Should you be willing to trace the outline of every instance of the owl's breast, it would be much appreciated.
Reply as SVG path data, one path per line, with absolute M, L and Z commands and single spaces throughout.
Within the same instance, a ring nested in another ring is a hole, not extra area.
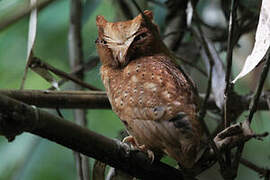
M 193 101 L 191 92 L 185 89 L 189 86 L 183 76 L 176 69 L 172 69 L 167 59 L 163 56 L 148 56 L 130 62 L 125 68 L 117 70 L 113 69 L 104 70 L 102 77 L 105 86 L 114 111 L 122 120 L 136 119 L 145 120 L 168 120 L 174 117 L 179 112 L 187 111 L 186 114 L 192 114 L 196 109 Z M 178 73 L 176 76 L 174 71 Z M 188 107 L 189 103 L 192 107 Z

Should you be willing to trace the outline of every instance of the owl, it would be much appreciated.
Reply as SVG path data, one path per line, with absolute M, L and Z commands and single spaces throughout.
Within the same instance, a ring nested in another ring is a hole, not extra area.
M 145 10 L 143 15 L 141 14 L 131 20 L 119 22 L 109 22 L 102 16 L 97 16 L 96 21 L 98 29 L 98 37 L 96 41 L 96 46 L 102 65 L 100 70 L 103 83 L 113 110 L 124 124 L 130 136 L 128 139 L 133 141 L 136 147 L 142 147 L 146 150 L 149 150 L 155 154 L 166 154 L 179 162 L 183 168 L 192 168 L 198 156 L 201 146 L 203 133 L 201 124 L 197 121 L 198 101 L 197 91 L 192 82 L 177 66 L 169 54 L 159 36 L 158 26 L 153 23 L 153 15 L 151 11 Z

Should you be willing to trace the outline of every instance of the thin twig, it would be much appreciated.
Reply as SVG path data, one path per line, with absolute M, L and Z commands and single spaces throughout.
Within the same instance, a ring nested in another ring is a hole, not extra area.
M 143 16 L 145 16 L 142 10 L 136 1 L 137 0 L 132 0 L 132 2 L 140 13 L 141 13 L 144 18 L 146 18 Z
M 239 166 L 240 159 L 241 159 L 244 146 L 244 142 L 242 143 L 237 147 L 237 151 L 236 152 L 235 157 L 232 163 L 232 166 L 231 166 L 237 176 L 237 174 Z
M 99 58 L 95 56 L 96 57 L 92 57 L 88 59 L 90 60 L 86 60 L 88 61 L 82 65 L 78 66 L 68 74 L 71 76 L 75 76 L 76 74 L 80 74 L 81 72 L 85 72 L 89 71 L 97 66 L 98 62 L 99 62 Z M 64 84 L 64 83 L 68 81 L 68 79 L 64 79 L 66 78 L 59 80 L 57 83 L 59 87 Z M 54 90 L 55 88 L 55 86 L 51 86 L 51 87 L 47 89 L 50 90 Z
M 235 27 L 237 12 L 238 0 L 231 0 L 231 4 L 230 15 L 228 32 L 227 49 L 227 55 L 226 59 L 227 65 L 226 69 L 225 84 L 226 84 L 224 94 L 224 112 L 223 110 L 224 118 L 224 128 L 226 128 L 230 126 L 230 120 L 227 115 L 228 111 L 228 103 L 233 86 L 230 81 L 231 77 L 232 61 L 233 46 L 233 42 Z M 240 156 L 235 158 L 234 163 L 232 170 L 236 173 L 238 168 L 239 160 L 241 156 L 243 148 L 243 145 L 239 145 L 238 149 L 236 154 Z M 231 156 L 231 151 L 229 148 L 225 153 L 225 159 L 227 167 L 231 168 L 232 167 Z
M 208 60 L 210 65 L 210 69 L 212 69 L 214 64 L 214 61 L 213 56 L 212 56 L 207 43 L 203 32 L 201 28 L 200 24 L 196 24 L 199 32 L 200 37 L 197 38 L 201 39 L 201 41 L 207 56 L 208 56 Z M 211 137 L 209 132 L 206 127 L 205 129 L 206 133 L 208 133 L 209 142 L 215 153 L 217 157 L 219 164 L 222 170 L 223 168 L 224 170 L 224 160 L 221 155 L 221 154 L 216 146 L 216 145 Z M 210 82 L 208 82 L 208 86 L 212 84 L 212 71 L 213 70 L 209 71 L 211 74 L 211 79 L 209 79 Z M 193 31 L 195 35 L 198 34 Z M 195 16 L 197 16 L 196 14 L 195 12 Z M 207 126 L 205 125 L 204 125 L 205 127 Z M 210 73 L 209 76 L 210 78 Z M 211 85 L 210 88 L 211 90 Z M 201 120 L 200 122 L 202 122 Z
M 206 94 L 203 101 L 202 106 L 201 106 L 199 114 L 198 119 L 199 122 L 203 122 L 202 124 L 204 127 L 204 129 L 208 138 L 211 138 L 209 130 L 204 121 L 204 118 L 206 114 L 207 110 L 207 103 L 211 93 L 211 85 L 212 79 L 213 65 L 214 64 L 210 63 L 209 75 L 208 80 L 206 92 Z
M 258 173 L 262 176 L 266 176 L 270 174 L 270 169 L 266 168 L 264 168 L 260 167 L 253 163 L 243 158 L 241 158 L 240 161 L 240 163 L 254 171 Z M 267 180 L 269 180 L 268 178 Z
M 174 52 L 178 52 L 177 51 L 181 45 L 187 31 L 188 30 L 187 25 L 187 12 L 188 0 L 183 0 L 185 1 L 167 1 L 166 3 L 167 9 L 167 13 L 165 19 L 165 24 L 164 34 L 170 34 L 165 40 L 163 37 L 164 42 L 168 48 Z M 176 32 L 178 33 L 173 33 Z
M 194 65 L 194 64 L 183 58 L 178 56 L 175 56 L 176 59 L 180 61 L 185 65 L 190 66 L 192 68 L 193 68 L 202 74 L 202 75 L 207 76 L 207 74 L 203 69 L 199 67 Z
M 257 110 L 258 105 L 260 97 L 262 93 L 262 91 L 265 81 L 266 80 L 270 65 L 270 48 L 268 48 L 265 58 L 266 58 L 266 61 L 263 67 L 263 69 L 260 78 L 255 94 L 252 99 L 251 103 L 250 104 L 250 112 L 248 117 L 245 122 L 250 126 L 254 115 Z M 244 149 L 244 145 L 243 144 L 242 150 Z
M 72 81 L 76 83 L 81 86 L 90 90 L 101 90 L 89 84 L 84 82 L 81 80 L 77 78 L 72 75 L 71 75 L 52 66 L 47 63 L 44 62 L 40 60 L 41 59 L 35 57 L 34 59 L 33 57 L 32 64 L 31 63 L 30 67 L 38 67 L 46 69 L 50 71 L 59 76 Z
M 231 5 L 230 16 L 228 33 L 227 48 L 227 55 L 226 60 L 227 64 L 225 81 L 226 83 L 224 98 L 225 98 L 224 102 L 225 102 L 224 108 L 224 112 L 225 128 L 226 128 L 230 125 L 230 121 L 227 117 L 227 104 L 230 92 L 232 89 L 233 88 L 230 81 L 231 77 L 232 62 L 233 44 L 232 44 L 234 36 L 235 26 L 235 21 L 237 12 L 238 0 L 231 0 Z
M 203 103 L 202 107 L 201 108 L 199 113 L 198 120 L 202 125 L 206 134 L 208 138 L 209 143 L 212 148 L 217 156 L 217 158 L 220 164 L 223 164 L 223 159 L 215 143 L 214 142 L 206 124 L 204 121 L 204 118 L 206 114 L 207 110 L 207 103 L 211 92 L 212 76 L 213 69 L 213 65 L 214 64 L 210 63 L 209 75 L 208 79 L 208 83 L 205 97 Z M 223 166 L 221 165 L 220 165 L 221 167 Z
M 201 108 L 199 113 L 198 120 L 202 125 L 206 134 L 207 135 L 210 146 L 212 147 L 214 151 L 217 156 L 217 158 L 220 164 L 223 164 L 223 159 L 217 147 L 212 138 L 207 126 L 206 125 L 205 121 L 204 123 L 204 118 L 206 114 L 207 110 L 207 104 L 211 91 L 212 77 L 213 67 L 213 63 L 210 63 L 209 75 L 208 79 L 208 83 L 205 97 L 203 103 L 202 107 Z M 222 168 L 222 165 L 221 166 Z
M 266 56 L 266 61 L 263 67 L 263 69 L 260 78 L 259 83 L 256 90 L 255 94 L 250 104 L 250 112 L 247 120 L 249 124 L 251 124 L 254 113 L 258 110 L 257 109 L 260 97 L 262 93 L 262 91 L 265 81 L 266 80 L 270 65 L 270 47 L 267 51 Z
M 70 0 L 70 20 L 68 37 L 69 53 L 69 59 L 71 70 L 75 70 L 78 66 L 82 66 L 83 62 L 82 39 L 81 35 L 82 27 L 82 21 L 81 23 L 82 15 L 82 0 Z M 74 155 L 76 164 L 78 179 L 83 180 L 89 180 L 90 178 L 90 173 L 89 161 L 88 157 L 82 155 L 78 152 L 74 151 Z M 73 112 L 75 122 L 79 125 L 86 127 L 87 125 L 86 111 L 82 109 L 75 109 Z M 75 76 L 83 82 L 84 76 L 84 74 L 82 70 L 81 72 L 76 74 Z M 75 89 L 73 90 L 82 90 L 82 89 L 78 84 L 74 84 L 73 88 Z

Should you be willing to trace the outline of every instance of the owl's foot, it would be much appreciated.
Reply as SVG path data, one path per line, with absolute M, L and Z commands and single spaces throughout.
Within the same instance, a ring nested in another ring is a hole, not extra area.
M 155 156 L 153 152 L 153 151 L 150 150 L 145 147 L 145 145 L 141 145 L 137 147 L 138 149 L 142 151 L 147 153 L 149 160 L 150 158 L 150 160 L 152 164 L 155 158 Z
M 127 136 L 121 141 L 124 143 L 129 143 L 135 147 L 137 147 L 137 144 L 134 137 L 132 136 Z
M 129 136 L 125 137 L 122 141 L 122 142 L 127 143 L 127 142 L 129 143 L 135 148 L 139 150 L 147 153 L 149 160 L 150 158 L 151 163 L 153 162 L 155 157 L 153 152 L 151 150 L 147 149 L 145 145 L 138 145 L 134 137 L 132 136 Z

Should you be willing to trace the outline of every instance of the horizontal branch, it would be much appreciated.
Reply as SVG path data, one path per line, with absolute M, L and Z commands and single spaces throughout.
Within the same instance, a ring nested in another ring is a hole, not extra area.
M 26 103 L 30 105 L 34 105 L 38 107 L 49 108 L 70 108 L 91 109 L 110 109 L 111 107 L 105 92 L 95 91 L 50 91 L 44 90 L 46 91 L 40 90 L 0 90 L 0 94 L 2 94 Z M 245 110 L 248 110 L 250 101 L 251 101 L 252 97 L 251 95 L 245 95 L 241 96 L 236 94 L 232 99 L 232 103 L 230 103 L 230 110 L 241 112 Z M 258 105 L 258 110 L 268 110 L 269 108 L 267 102 L 267 97 L 270 96 L 266 93 L 261 96 Z M 217 109 L 213 96 L 210 96 L 207 105 L 207 109 L 209 110 L 213 109 Z M 201 99 L 205 95 L 200 95 Z
M 49 108 L 71 108 L 88 109 L 86 108 L 93 109 L 110 109 L 111 107 L 106 94 L 105 92 L 95 91 L 50 91 L 44 90 L 46 91 L 38 90 L 22 90 L 24 91 L 16 90 L 0 90 L 0 94 L 3 94 L 10 97 L 23 102 L 30 105 L 34 105 L 38 107 Z
M 122 170 L 133 176 L 144 179 L 183 179 L 182 175 L 180 171 L 161 162 L 155 160 L 153 163 L 148 159 L 146 154 L 139 151 L 133 151 L 125 144 L 120 142 L 120 141 L 108 138 L 73 123 L 34 107 L 28 105 L 8 97 L 0 94 L 0 134 L 4 135 L 10 140 L 14 139 L 15 136 L 23 132 L 29 132 L 55 142 L 69 148 L 88 156 L 94 158 L 114 167 Z

